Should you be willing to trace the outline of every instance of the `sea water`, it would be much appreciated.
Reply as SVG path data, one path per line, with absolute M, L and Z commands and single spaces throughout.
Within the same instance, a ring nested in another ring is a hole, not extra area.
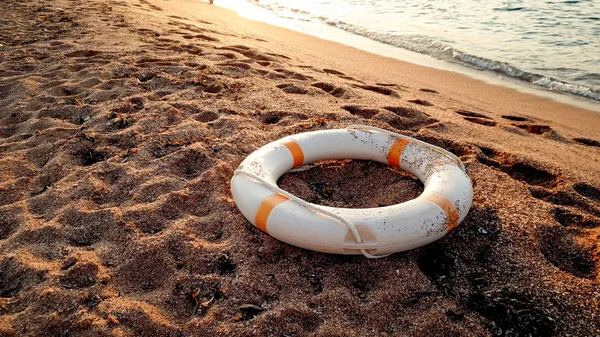
M 579 96 L 600 104 L 600 0 L 574 0 L 552 1 L 528 0 L 368 0 L 259 0 L 216 0 L 216 4 L 235 10 L 242 15 L 322 37 L 342 42 L 363 49 L 365 39 L 395 48 L 419 53 L 454 65 L 491 72 L 499 76 L 547 90 Z M 341 32 L 359 37 L 355 43 L 348 43 Z

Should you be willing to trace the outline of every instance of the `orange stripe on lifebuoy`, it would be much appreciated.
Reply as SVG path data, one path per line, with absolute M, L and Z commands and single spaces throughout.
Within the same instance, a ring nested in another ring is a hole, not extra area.
M 444 212 L 447 218 L 447 230 L 448 232 L 454 229 L 458 224 L 459 214 L 454 204 L 449 200 L 445 197 L 439 194 L 435 193 L 429 193 L 421 196 L 423 198 L 438 205 Z
M 255 221 L 256 226 L 264 232 L 268 233 L 266 226 L 267 226 L 267 221 L 272 211 L 275 207 L 283 202 L 289 200 L 289 198 L 281 194 L 277 193 L 277 194 L 272 195 L 264 200 L 260 205 L 258 210 L 256 214 Z
M 288 140 L 283 143 L 288 149 L 292 155 L 294 162 L 294 166 L 292 167 L 297 167 L 302 165 L 304 161 L 304 155 L 302 149 L 295 141 L 291 140 Z
M 400 161 L 402 153 L 406 147 L 410 142 L 404 139 L 400 138 L 398 138 L 394 144 L 391 147 L 388 153 L 387 159 L 390 166 L 399 167 L 400 167 Z

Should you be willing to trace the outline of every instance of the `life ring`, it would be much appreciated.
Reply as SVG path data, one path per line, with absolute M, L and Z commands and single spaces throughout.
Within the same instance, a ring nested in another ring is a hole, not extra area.
M 251 154 L 240 164 L 231 181 L 231 190 L 234 201 L 245 218 L 264 232 L 281 241 L 302 248 L 332 254 L 363 254 L 368 257 L 378 257 L 419 247 L 437 240 L 456 227 L 466 216 L 472 204 L 473 190 L 471 182 L 460 159 L 446 150 L 412 138 L 377 128 L 365 126 L 351 126 L 347 128 L 309 132 L 289 136 L 265 145 Z M 385 207 L 357 209 L 327 207 L 306 202 L 277 187 L 277 179 L 292 168 L 326 159 L 347 159 L 372 160 L 400 168 L 417 176 L 424 184 L 424 191 L 418 198 L 402 203 Z

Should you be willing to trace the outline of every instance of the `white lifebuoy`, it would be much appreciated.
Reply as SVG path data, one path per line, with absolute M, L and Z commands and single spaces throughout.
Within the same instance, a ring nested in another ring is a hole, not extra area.
M 460 159 L 448 151 L 412 138 L 373 127 L 361 126 L 351 126 L 345 129 L 340 129 L 308 132 L 286 137 L 266 145 L 251 154 L 243 161 L 235 172 L 231 182 L 231 190 L 235 203 L 243 215 L 258 228 L 279 240 L 295 246 L 321 252 L 337 254 L 363 254 L 369 258 L 412 249 L 435 241 L 457 226 L 467 214 L 472 204 L 473 191 L 471 182 Z M 306 202 L 277 187 L 277 179 L 292 168 L 325 159 L 347 159 L 372 160 L 400 168 L 417 176 L 424 184 L 424 192 L 417 198 L 403 203 L 385 207 L 357 209 L 327 207 Z

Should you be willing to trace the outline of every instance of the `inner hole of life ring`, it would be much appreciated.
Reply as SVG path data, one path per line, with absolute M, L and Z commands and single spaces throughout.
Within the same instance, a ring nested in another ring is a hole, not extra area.
M 417 177 L 399 168 L 392 167 L 378 162 L 366 160 L 325 160 L 310 164 L 304 165 L 288 172 L 278 179 L 279 187 L 302 199 L 312 203 L 331 207 L 350 208 L 373 208 L 394 205 L 417 198 L 424 191 L 424 185 Z

